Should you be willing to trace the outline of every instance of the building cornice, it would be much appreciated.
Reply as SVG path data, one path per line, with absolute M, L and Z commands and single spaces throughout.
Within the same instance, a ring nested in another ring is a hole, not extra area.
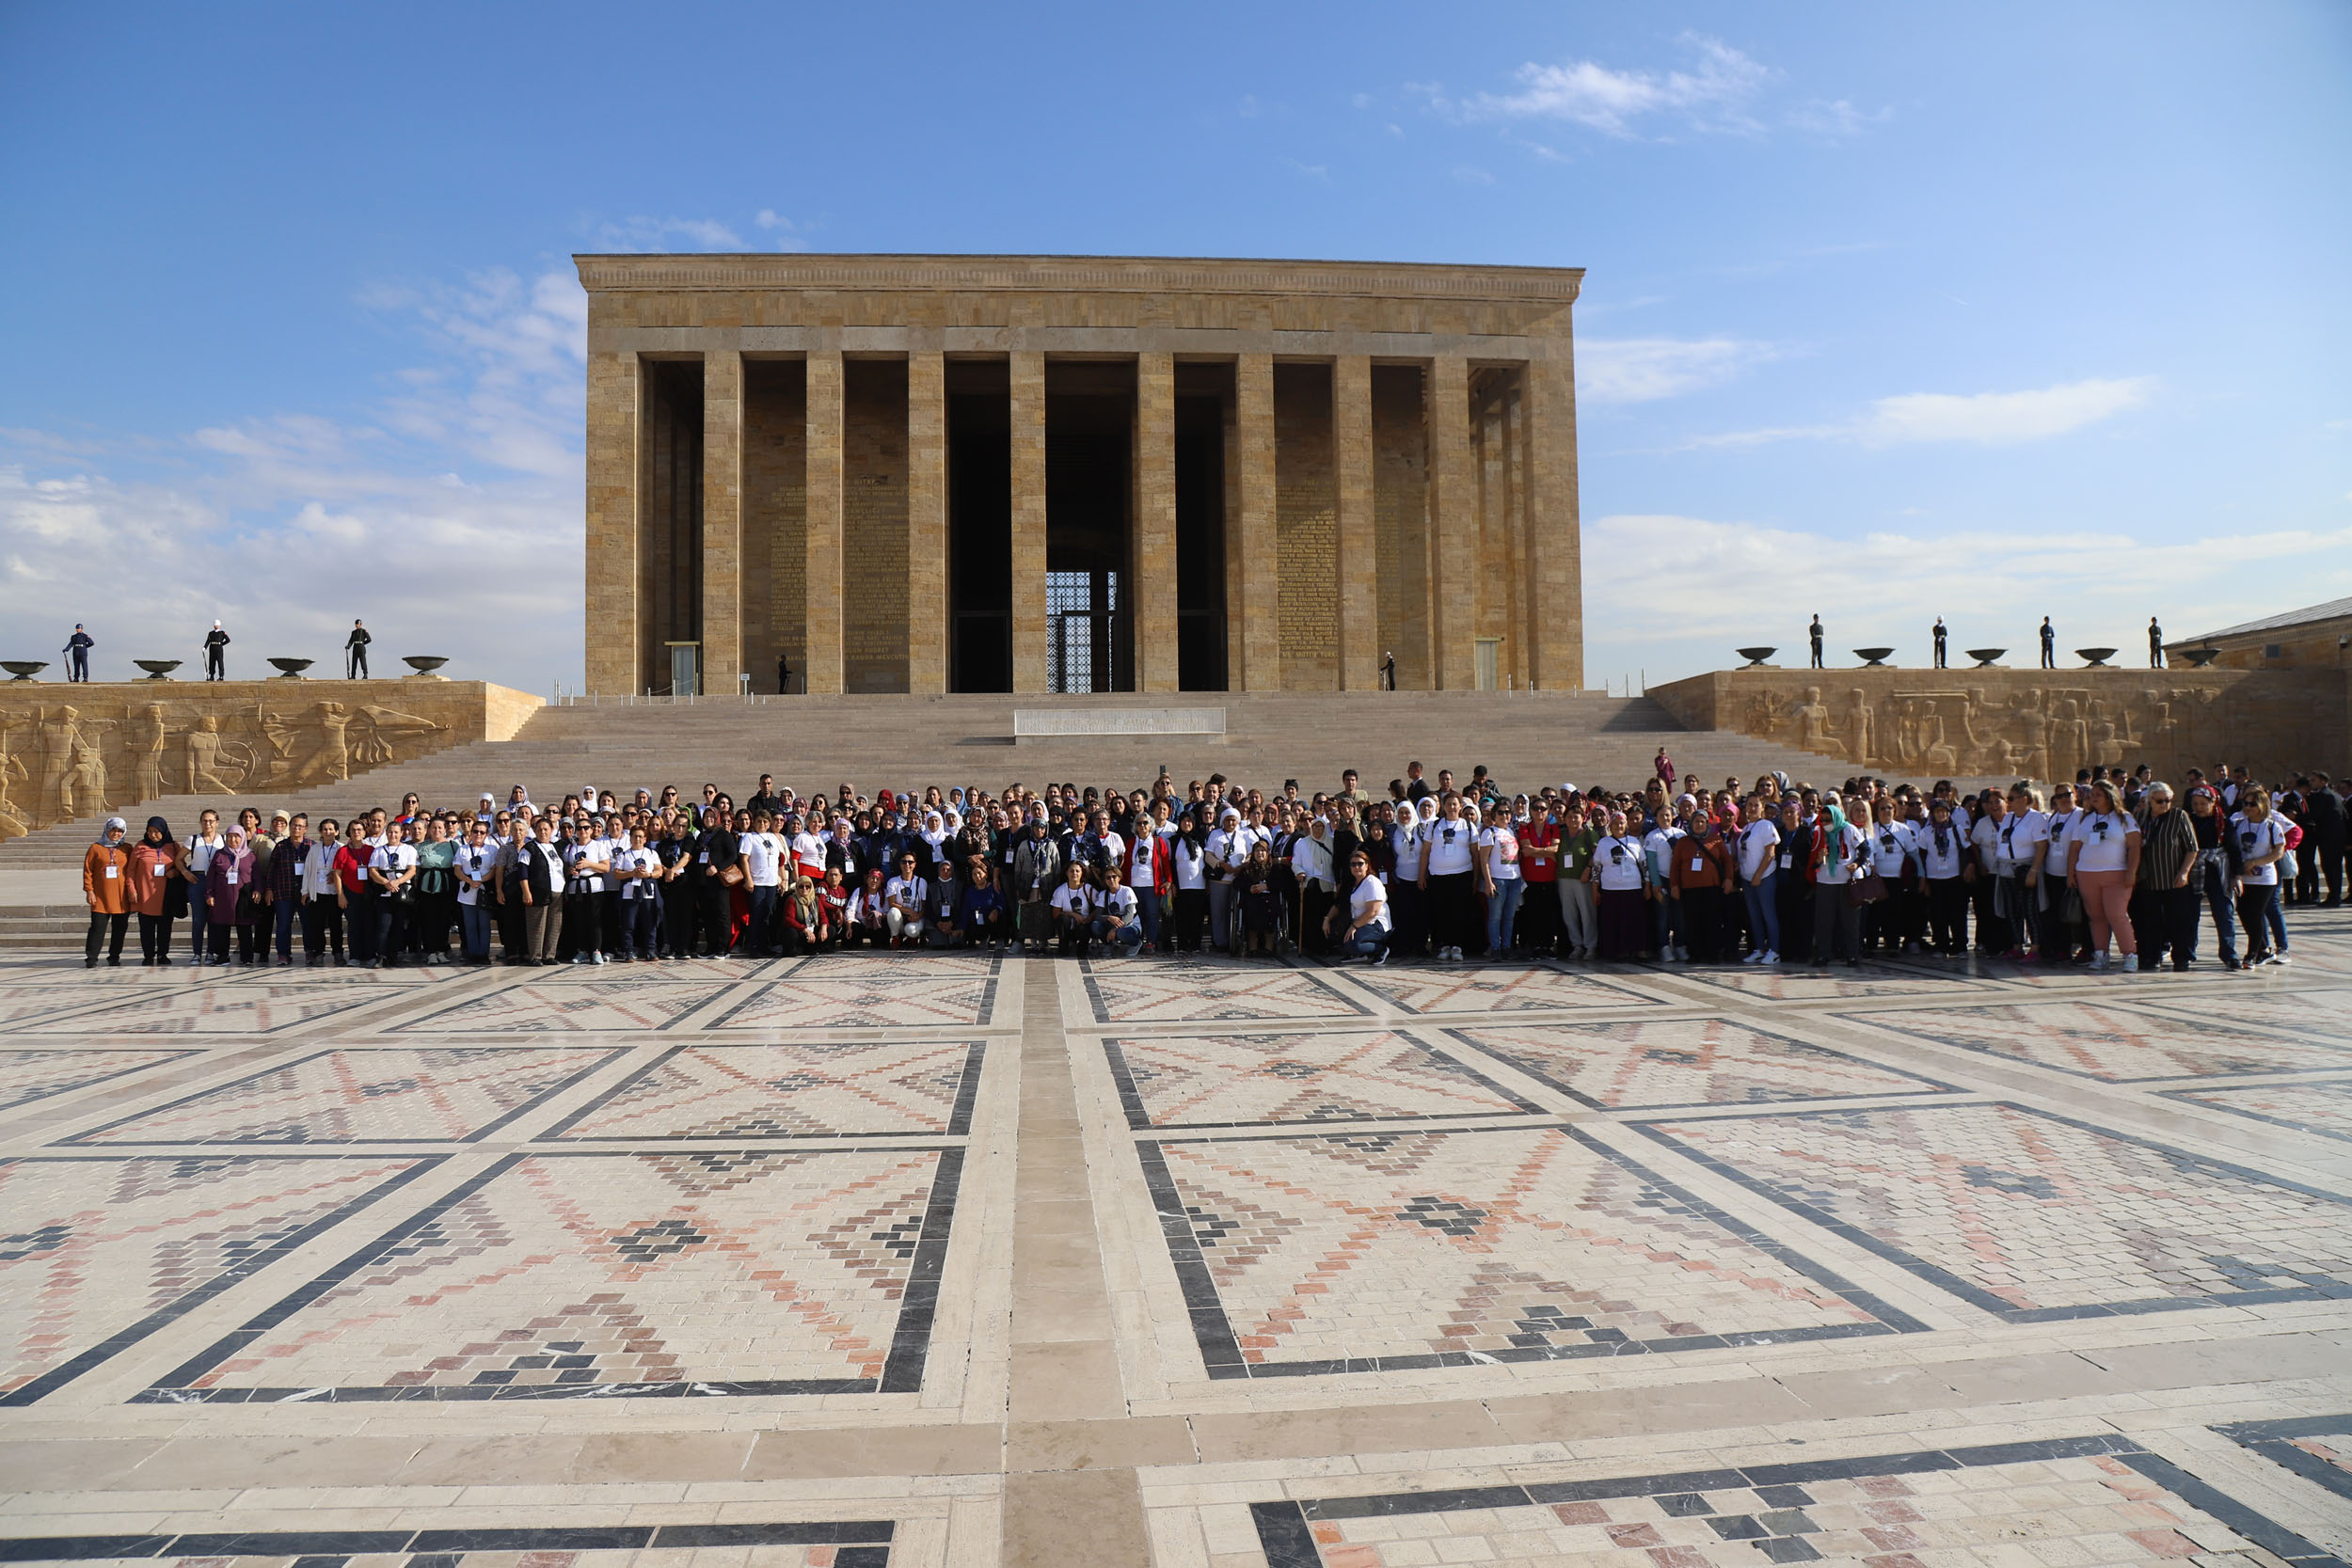
M 574 257 L 581 282 L 590 292 L 850 291 L 854 292 L 1144 293 L 1375 297 L 1572 304 L 1580 290 L 1584 269 L 1318 261 L 1059 256 L 750 254 L 581 254 Z

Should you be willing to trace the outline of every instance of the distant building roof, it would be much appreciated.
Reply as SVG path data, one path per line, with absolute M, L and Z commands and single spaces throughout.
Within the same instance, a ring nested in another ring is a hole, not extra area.
M 2209 632 L 2182 640 L 2178 645 L 2190 646 L 2211 641 L 2216 639 L 2263 632 L 2352 616 L 2352 597 L 2345 597 Z

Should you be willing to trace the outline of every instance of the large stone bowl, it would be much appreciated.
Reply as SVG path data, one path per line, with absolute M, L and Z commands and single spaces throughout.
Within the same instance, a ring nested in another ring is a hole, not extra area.
M 17 681 L 30 681 L 41 671 L 48 667 L 48 661 L 8 660 L 0 662 L 0 670 L 5 670 Z
M 2219 657 L 2221 650 L 2214 648 L 2183 649 L 2178 656 L 2187 660 L 2191 668 L 2201 670 L 2209 666 Z
M 183 661 L 178 659 L 133 659 L 135 666 L 148 673 L 147 679 L 166 682 L 171 679 L 171 672 L 180 666 Z
M 1977 668 L 1994 668 L 1997 660 L 2007 653 L 2006 648 L 1966 650 L 1966 657 L 1977 661 Z
M 414 673 L 409 679 L 447 679 L 434 673 L 449 661 L 447 656 L 403 656 L 403 662 L 408 665 Z
M 304 678 L 303 673 L 315 660 L 308 658 L 285 657 L 270 657 L 266 661 L 280 672 L 277 678 L 298 680 Z
M 1776 647 L 1744 647 L 1734 650 L 1747 662 L 1745 668 L 1765 668 L 1765 662 L 1777 651 Z
M 2106 668 L 2106 660 L 2114 657 L 2119 650 L 2112 647 L 2104 648 L 2083 648 L 2074 650 L 2077 656 L 2085 660 L 2088 668 Z
M 1892 647 L 1877 647 L 1873 648 L 1859 648 L 1852 650 L 1856 657 L 1865 660 L 1865 667 L 1876 668 L 1884 667 L 1884 662 L 1896 649 Z

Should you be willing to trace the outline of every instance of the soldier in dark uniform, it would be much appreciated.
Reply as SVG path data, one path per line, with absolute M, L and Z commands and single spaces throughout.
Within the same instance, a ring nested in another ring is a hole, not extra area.
M 1809 630 L 1812 669 L 1823 669 L 1823 630 L 1818 612 L 1812 618 Z
M 1947 632 L 1944 620 L 1939 616 L 1934 624 L 1932 635 L 1933 648 L 1933 668 L 1940 670 L 1947 668 Z
M 2049 617 L 2045 615 L 2040 629 L 2041 669 L 2055 669 L 2055 633 Z
M 2149 626 L 2148 634 L 2150 656 L 2150 668 L 2154 669 L 2166 668 L 2162 631 L 2156 617 L 2152 616 Z
M 225 649 L 231 641 L 216 619 L 203 641 L 207 681 L 225 681 Z
M 87 657 L 88 650 L 94 646 L 94 641 L 87 633 L 83 624 L 77 623 L 63 651 L 67 660 L 69 682 L 86 683 L 89 680 Z
M 367 650 L 372 639 L 359 619 L 355 618 L 354 626 L 346 641 L 346 678 L 356 679 L 369 677 L 368 657 Z

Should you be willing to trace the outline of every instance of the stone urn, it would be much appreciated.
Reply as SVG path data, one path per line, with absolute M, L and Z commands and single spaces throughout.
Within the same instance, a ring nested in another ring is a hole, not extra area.
M 2083 648 L 2074 650 L 2078 657 L 2084 659 L 2088 668 L 2108 668 L 2106 661 L 2113 657 L 2119 650 L 2112 647 L 2103 648 Z
M 9 660 L 0 662 L 0 670 L 5 670 L 17 681 L 29 681 L 47 667 L 47 661 Z
M 1776 647 L 1744 647 L 1734 650 L 1747 662 L 1745 668 L 1755 669 L 1767 667 L 1765 661 L 1777 652 Z
M 135 659 L 132 662 L 138 668 L 147 672 L 147 679 L 157 681 L 167 681 L 171 679 L 171 672 L 180 666 L 183 661 L 178 659 Z
M 1873 648 L 1859 648 L 1852 650 L 1856 657 L 1863 659 L 1867 668 L 1885 668 L 1885 661 L 1895 650 L 1893 647 L 1875 647 Z
M 2184 650 L 2177 656 L 2187 660 L 2192 669 L 2201 670 L 2207 668 L 2219 657 L 2221 650 L 2208 647 Z
M 1978 668 L 1995 668 L 1995 662 L 2007 652 L 2006 648 L 1966 650 L 1966 657 L 1976 660 Z
M 270 657 L 266 661 L 279 671 L 278 679 L 298 680 L 304 678 L 303 673 L 314 661 L 309 658 L 288 657 Z
M 403 662 L 408 665 L 414 673 L 408 679 L 425 679 L 441 680 L 446 678 L 434 673 L 449 661 L 446 656 L 403 656 Z

